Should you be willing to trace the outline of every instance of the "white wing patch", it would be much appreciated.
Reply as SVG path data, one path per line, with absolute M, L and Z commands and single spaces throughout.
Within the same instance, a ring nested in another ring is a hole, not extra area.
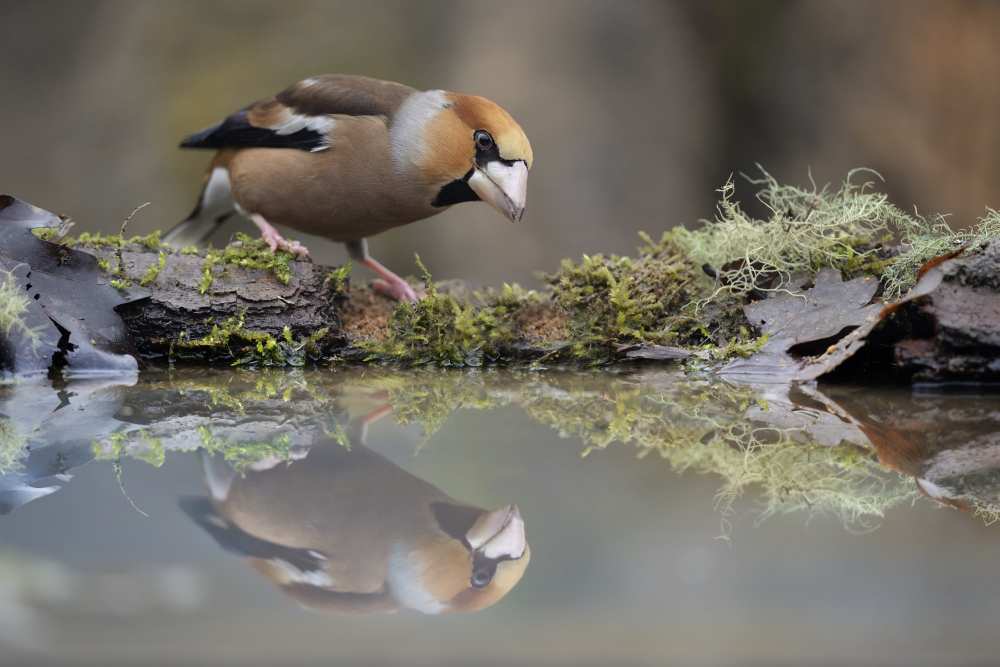
M 228 170 L 222 167 L 215 167 L 212 171 L 203 192 L 201 205 L 202 209 L 199 213 L 199 217 L 205 216 L 212 218 L 229 213 L 233 208 L 233 200 L 231 190 L 231 185 Z
M 294 565 L 280 558 L 270 559 L 270 563 L 280 574 L 278 578 L 285 584 L 292 583 L 309 585 L 323 588 L 327 588 L 333 586 L 333 581 L 329 574 L 322 570 L 315 570 L 303 571 Z
M 295 113 L 290 109 L 285 109 L 279 121 L 268 128 L 280 136 L 287 136 L 303 130 L 308 130 L 323 136 L 323 144 L 311 149 L 311 152 L 318 152 L 329 148 L 329 133 L 334 129 L 335 123 L 334 119 L 328 115 L 314 116 Z

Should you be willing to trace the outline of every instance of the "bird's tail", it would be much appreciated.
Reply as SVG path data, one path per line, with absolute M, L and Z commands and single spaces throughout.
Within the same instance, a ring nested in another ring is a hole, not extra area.
M 230 217 L 237 211 L 232 196 L 228 169 L 217 160 L 213 164 L 209 172 L 195 208 L 188 217 L 167 231 L 162 240 L 177 248 L 205 243 L 212 234 Z

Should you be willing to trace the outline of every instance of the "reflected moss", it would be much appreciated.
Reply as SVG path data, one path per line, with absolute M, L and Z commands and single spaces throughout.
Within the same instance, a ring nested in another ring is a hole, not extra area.
M 199 448 L 221 456 L 243 471 L 259 461 L 289 461 L 319 433 L 350 448 L 348 422 L 363 423 L 387 414 L 399 424 L 418 424 L 429 440 L 458 409 L 488 410 L 517 405 L 533 420 L 581 442 L 581 456 L 592 459 L 608 448 L 629 447 L 650 466 L 659 461 L 674 471 L 719 477 L 717 508 L 726 516 L 737 500 L 751 494 L 760 499 L 761 516 L 790 512 L 832 515 L 851 527 L 867 527 L 892 507 L 916 497 L 911 472 L 887 465 L 883 443 L 872 443 L 865 420 L 855 421 L 835 401 L 814 390 L 796 393 L 772 388 L 767 390 L 668 372 L 609 372 L 600 374 L 552 370 L 547 373 L 420 369 L 402 373 L 385 368 L 328 372 L 172 372 L 144 380 L 146 392 L 161 391 L 162 406 L 152 410 L 163 421 L 115 435 L 99 449 L 99 458 L 115 460 L 123 454 L 161 464 L 167 450 Z M 187 418 L 182 426 L 171 426 L 171 414 Z
M 723 483 L 717 494 L 718 507 L 727 514 L 736 500 L 753 488 L 761 498 L 764 516 L 793 511 L 832 515 L 855 527 L 874 517 L 882 517 L 887 509 L 915 496 L 901 475 L 883 470 L 867 442 L 843 442 L 833 446 L 817 442 L 806 427 L 791 428 L 783 426 L 778 407 L 771 405 L 752 388 L 719 382 L 695 381 L 656 388 L 624 381 L 609 389 L 567 389 L 554 396 L 549 392 L 524 398 L 522 405 L 532 417 L 584 442 L 584 457 L 615 444 L 633 446 L 641 459 L 665 461 L 674 471 L 721 476 Z
M 219 455 L 235 469 L 241 472 L 262 461 L 290 461 L 292 457 L 292 442 L 290 436 L 286 434 L 281 434 L 267 440 L 255 441 L 236 441 L 216 436 L 208 426 L 199 426 L 198 432 L 202 448 L 206 452 L 213 455 Z

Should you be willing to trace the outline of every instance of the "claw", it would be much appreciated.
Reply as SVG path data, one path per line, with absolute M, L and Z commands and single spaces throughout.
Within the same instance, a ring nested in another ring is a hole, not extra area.
M 375 291 L 398 301 L 415 302 L 419 300 L 418 295 L 409 284 L 399 278 L 395 281 L 390 281 L 382 278 L 378 278 L 372 282 L 372 286 Z
M 289 241 L 282 236 L 279 231 L 258 214 L 253 214 L 251 218 L 261 232 L 261 237 L 265 241 L 272 252 L 276 252 L 279 248 L 291 253 L 297 257 L 304 258 L 309 256 L 309 252 L 307 248 L 297 241 Z

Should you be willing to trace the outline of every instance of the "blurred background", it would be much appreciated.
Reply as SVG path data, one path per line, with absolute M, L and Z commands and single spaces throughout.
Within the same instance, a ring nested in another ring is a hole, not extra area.
M 780 179 L 797 183 L 838 181 L 855 165 L 878 169 L 898 205 L 952 214 L 952 225 L 967 226 L 989 206 L 1000 206 L 1000 40 L 1000 2 L 885 0 L 879 2 L 763 0 L 753 2 L 608 0 L 360 2 L 306 1 L 2 0 L 0 4 L 0 124 L 3 128 L 0 189 L 76 219 L 80 230 L 114 231 L 137 203 L 153 202 L 133 223 L 135 233 L 168 227 L 191 211 L 209 155 L 176 149 L 181 137 L 311 74 L 330 72 L 360 73 L 426 87 L 479 93 L 504 105 L 523 125 L 536 151 L 525 222 L 514 228 L 485 206 L 460 205 L 439 217 L 386 233 L 372 241 L 373 253 L 403 274 L 413 270 L 412 254 L 419 252 L 437 278 L 462 277 L 485 285 L 511 279 L 535 285 L 535 271 L 553 269 L 561 257 L 588 252 L 632 252 L 639 229 L 653 232 L 712 216 L 716 190 L 732 173 L 751 172 L 759 162 Z M 319 261 L 341 261 L 345 255 L 338 245 L 305 238 Z

